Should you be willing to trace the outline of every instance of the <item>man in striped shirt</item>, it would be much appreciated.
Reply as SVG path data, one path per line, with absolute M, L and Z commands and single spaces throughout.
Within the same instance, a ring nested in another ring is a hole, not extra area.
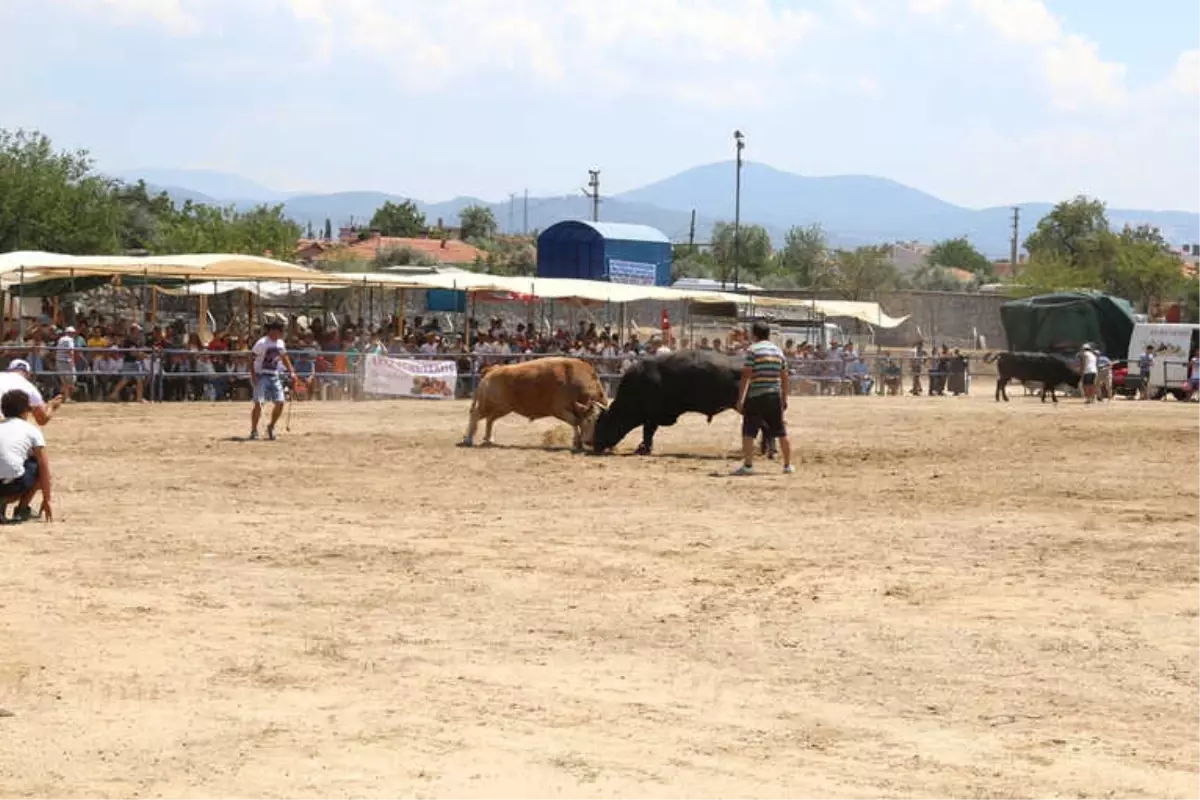
M 769 326 L 763 322 L 755 322 L 752 328 L 753 343 L 747 349 L 741 380 L 737 410 L 743 414 L 742 434 L 743 438 L 743 463 L 734 475 L 750 475 L 754 473 L 753 462 L 755 440 L 760 430 L 767 439 L 778 439 L 784 462 L 784 474 L 793 474 L 790 443 L 784 420 L 789 389 L 789 375 L 785 356 L 769 339 Z

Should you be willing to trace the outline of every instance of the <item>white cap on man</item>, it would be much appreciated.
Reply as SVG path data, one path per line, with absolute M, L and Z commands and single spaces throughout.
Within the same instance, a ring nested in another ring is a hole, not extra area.
M 65 330 L 64 332 L 67 334 L 74 334 L 78 331 L 72 326 L 68 326 Z
M 9 364 L 6 371 L 15 372 L 23 372 L 27 374 L 31 372 L 31 368 L 28 362 L 22 359 L 14 359 Z

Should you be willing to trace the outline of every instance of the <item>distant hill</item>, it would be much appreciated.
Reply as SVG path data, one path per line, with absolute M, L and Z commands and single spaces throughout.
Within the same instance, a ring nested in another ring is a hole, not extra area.
M 764 225 L 778 245 L 790 226 L 821 223 L 834 246 L 849 246 L 911 240 L 929 242 L 964 235 L 991 258 L 1008 255 L 1012 212 L 1010 207 L 975 209 L 960 207 L 889 179 L 869 176 L 804 177 L 752 162 L 742 166 L 742 221 Z M 697 167 L 640 188 L 601 200 L 602 221 L 641 223 L 656 227 L 677 242 L 687 241 L 691 210 L 696 209 L 696 242 L 708 242 L 714 222 L 733 219 L 734 211 L 734 163 L 730 161 Z M 386 201 L 403 202 L 405 196 L 371 191 L 287 195 L 230 174 L 196 170 L 146 169 L 123 173 L 126 180 L 142 177 L 150 184 L 163 187 L 177 201 L 232 203 L 242 208 L 263 202 L 284 202 L 285 212 L 302 225 L 320 229 L 328 217 L 336 227 L 352 222 L 367 224 L 376 209 Z M 1109 217 L 1113 226 L 1147 224 L 1159 227 L 1167 239 L 1176 244 L 1200 242 L 1200 213 L 1110 208 Z M 431 225 L 441 218 L 447 226 L 455 226 L 462 208 L 481 203 L 491 208 L 502 231 L 519 233 L 525 225 L 525 201 L 487 203 L 471 196 L 433 204 L 416 201 Z M 564 219 L 591 218 L 589 198 L 577 194 L 528 199 L 528 230 L 540 230 Z M 1021 203 L 1022 239 L 1052 207 L 1051 203 Z

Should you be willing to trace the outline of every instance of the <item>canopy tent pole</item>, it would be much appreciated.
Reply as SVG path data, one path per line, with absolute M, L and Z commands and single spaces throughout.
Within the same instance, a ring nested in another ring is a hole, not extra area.
M 464 306 L 468 311 L 467 317 L 464 322 L 465 334 L 464 332 L 465 349 L 467 353 L 471 352 L 472 344 L 471 329 L 470 320 L 475 317 L 476 302 L 475 292 L 468 292 L 467 296 L 470 302 Z M 452 284 L 456 292 L 457 280 L 455 280 Z
M 19 269 L 19 274 L 20 282 L 18 288 L 18 307 L 17 311 L 18 321 L 18 339 L 24 344 L 24 322 L 23 305 L 24 293 L 23 293 L 25 278 L 25 266 L 22 264 Z
M 143 283 L 141 287 L 140 295 L 141 307 L 143 319 L 143 323 L 148 326 L 152 325 L 152 321 L 149 317 L 147 307 L 146 296 L 146 292 L 148 284 L 148 268 L 144 267 L 143 272 Z
M 406 293 L 405 289 L 397 289 L 396 311 L 394 322 L 395 335 L 403 339 L 405 332 L 405 309 Z
M 358 290 L 358 321 L 363 322 L 364 302 L 364 291 L 367 285 L 367 280 L 364 275 L 362 285 Z
M 288 333 L 289 337 L 294 337 L 296 332 L 296 315 L 291 313 L 294 309 L 293 303 L 292 282 L 289 277 L 287 284 L 288 322 Z

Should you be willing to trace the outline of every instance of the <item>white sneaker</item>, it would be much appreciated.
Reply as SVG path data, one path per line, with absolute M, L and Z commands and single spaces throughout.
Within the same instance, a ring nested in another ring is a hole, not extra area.
M 743 464 L 731 473 L 732 476 L 747 476 L 754 475 L 755 473 L 753 466 Z
M 794 465 L 789 464 L 783 467 L 783 474 L 792 474 L 796 471 Z

